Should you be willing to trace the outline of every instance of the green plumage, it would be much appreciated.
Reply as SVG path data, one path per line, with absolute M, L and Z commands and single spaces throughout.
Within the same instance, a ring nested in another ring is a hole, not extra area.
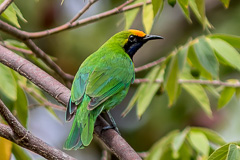
M 124 51 L 124 46 L 132 32 L 128 31 L 124 31 L 115 35 L 111 38 L 100 48 L 96 52 L 91 55 L 83 62 L 78 71 L 74 79 L 71 91 L 71 96 L 67 110 L 66 117 L 68 121 L 75 115 L 74 121 L 69 135 L 64 145 L 64 149 L 75 149 L 82 148 L 89 145 L 93 137 L 94 124 L 98 116 L 102 111 L 111 109 L 122 101 L 125 97 L 128 91 L 130 85 L 134 80 L 134 66 L 132 61 L 128 54 Z
M 71 95 L 66 113 L 66 120 L 69 121 L 75 116 L 70 133 L 64 145 L 64 149 L 68 150 L 82 148 L 89 145 L 93 137 L 94 126 L 96 119 L 102 111 L 108 111 L 121 102 L 125 97 L 128 91 L 130 85 L 134 80 L 135 76 L 134 67 L 132 60 L 133 56 L 140 47 L 149 40 L 158 39 L 162 39 L 162 36 L 151 35 L 147 35 L 141 31 L 135 30 L 129 30 L 127 31 L 123 31 L 116 34 L 112 37 L 101 47 L 84 61 L 80 67 L 74 79 L 71 91 Z

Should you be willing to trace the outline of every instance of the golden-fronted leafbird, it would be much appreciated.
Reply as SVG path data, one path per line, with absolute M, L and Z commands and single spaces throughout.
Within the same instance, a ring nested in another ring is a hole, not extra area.
M 130 29 L 130 30 L 120 32 L 114 35 L 95 52 L 88 57 L 81 65 L 74 79 L 71 90 L 71 96 L 67 107 L 66 116 L 66 121 L 70 121 L 74 116 L 74 119 L 70 133 L 64 145 L 64 149 L 68 150 L 82 148 L 89 145 L 93 137 L 94 126 L 96 119 L 102 111 L 109 113 L 108 111 L 120 103 L 125 97 L 128 91 L 130 84 L 133 83 L 135 78 L 134 65 L 132 60 L 134 55 L 141 46 L 150 40 L 158 39 L 162 39 L 162 36 L 152 35 L 147 35 L 142 31 Z M 112 123 L 116 128 L 115 123 L 111 117 Z

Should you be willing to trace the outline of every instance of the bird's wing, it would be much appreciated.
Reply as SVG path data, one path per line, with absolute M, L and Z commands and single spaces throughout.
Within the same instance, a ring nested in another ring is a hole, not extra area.
M 116 59 L 110 63 L 108 63 L 105 67 L 100 65 L 97 67 L 95 69 L 89 77 L 85 92 L 90 98 L 91 96 L 91 100 L 88 105 L 88 110 L 92 110 L 104 102 L 109 98 L 115 94 L 129 86 L 129 85 L 134 77 L 134 73 L 133 66 L 130 61 L 127 61 L 123 59 L 116 60 Z
M 75 111 L 77 110 L 77 106 L 79 105 L 83 98 L 85 92 L 86 86 L 87 81 L 89 73 L 84 73 L 80 71 L 79 71 L 76 75 L 74 79 L 71 91 L 71 96 L 69 100 L 68 106 L 67 107 L 66 116 L 66 120 L 69 121 L 73 118 Z

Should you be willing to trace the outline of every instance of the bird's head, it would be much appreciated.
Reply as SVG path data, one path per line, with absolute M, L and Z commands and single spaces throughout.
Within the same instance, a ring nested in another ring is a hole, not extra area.
M 122 31 L 114 35 L 110 40 L 116 44 L 120 45 L 131 58 L 132 59 L 134 55 L 140 47 L 148 41 L 150 40 L 159 39 L 163 39 L 163 37 L 156 35 L 148 35 L 143 32 L 138 30 L 130 29 L 131 30 L 123 31 Z

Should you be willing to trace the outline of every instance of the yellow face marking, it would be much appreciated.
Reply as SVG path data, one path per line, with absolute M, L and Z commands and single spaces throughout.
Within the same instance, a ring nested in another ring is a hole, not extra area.
M 132 32 L 132 34 L 137 36 L 140 37 L 145 37 L 147 35 L 143 32 L 138 30 L 131 29 L 128 31 Z

